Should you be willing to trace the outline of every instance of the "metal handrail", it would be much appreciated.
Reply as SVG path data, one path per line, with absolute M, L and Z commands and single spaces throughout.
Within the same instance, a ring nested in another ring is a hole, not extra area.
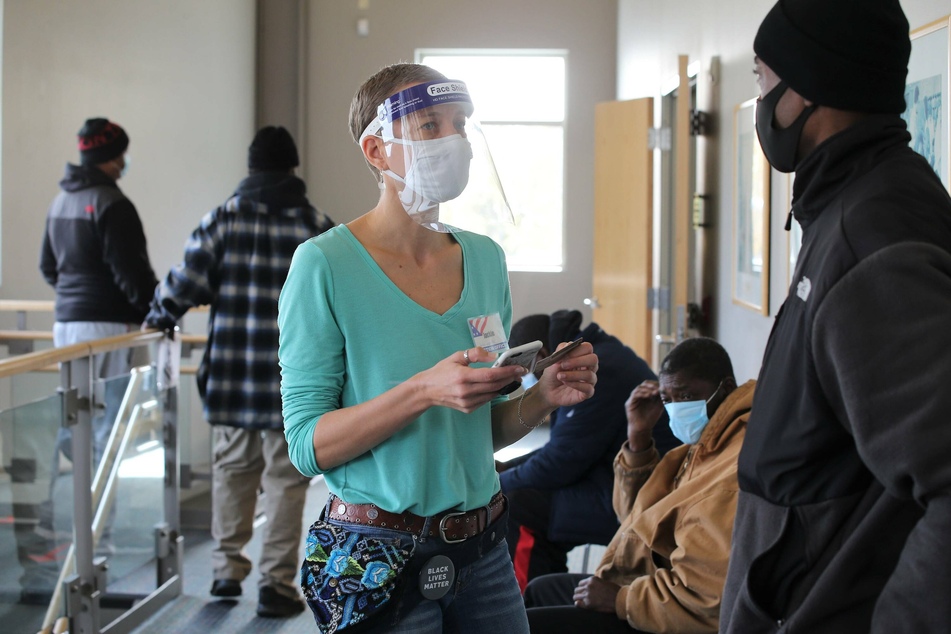
M 0 299 L 0 312 L 54 312 L 56 303 L 52 300 L 4 300 Z M 207 305 L 190 308 L 190 310 L 202 312 L 209 309 Z
M 62 347 L 28 353 L 0 361 L 0 379 L 29 372 L 40 371 L 51 365 L 68 362 L 93 355 L 117 350 L 129 347 L 135 347 L 161 340 L 165 335 L 162 331 L 154 330 L 149 330 L 119 335 L 93 341 L 80 343 Z
M 53 312 L 55 308 L 55 302 L 52 300 L 6 300 L 0 299 L 0 312 Z M 209 310 L 207 306 L 202 306 L 194 307 L 189 310 L 202 311 Z
M 53 300 L 0 300 L 0 312 L 53 312 L 55 304 Z

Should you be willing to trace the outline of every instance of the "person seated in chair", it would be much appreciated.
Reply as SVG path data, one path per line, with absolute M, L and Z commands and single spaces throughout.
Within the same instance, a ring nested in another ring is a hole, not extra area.
M 645 381 L 634 389 L 626 403 L 627 439 L 615 459 L 614 508 L 622 522 L 593 576 L 564 573 L 540 577 L 529 584 L 524 595 L 532 632 L 717 632 L 721 596 L 726 576 L 737 497 L 737 461 L 752 403 L 755 381 L 737 387 L 729 355 L 716 341 L 706 338 L 691 338 L 673 348 L 661 365 L 659 382 Z M 666 408 L 672 433 L 685 443 L 660 458 L 651 431 Z
M 626 437 L 625 401 L 632 390 L 643 381 L 657 379 L 648 364 L 630 348 L 592 322 L 582 329 L 582 314 L 577 310 L 558 310 L 551 314 L 529 315 L 517 321 L 512 328 L 508 346 L 513 347 L 538 340 L 544 343 L 537 359 L 544 358 L 560 344 L 581 337 L 592 345 L 599 359 L 598 386 L 593 397 L 572 407 L 560 408 L 552 414 L 549 439 L 542 447 L 523 456 L 498 465 L 502 490 L 508 496 L 510 513 L 507 541 L 519 584 L 523 590 L 530 580 L 541 575 L 567 571 L 567 554 L 576 546 L 589 543 L 607 545 L 619 526 L 611 501 L 613 481 L 613 459 Z M 663 421 L 655 430 L 656 445 L 662 453 L 678 444 Z M 524 387 L 529 388 L 533 375 L 522 378 Z

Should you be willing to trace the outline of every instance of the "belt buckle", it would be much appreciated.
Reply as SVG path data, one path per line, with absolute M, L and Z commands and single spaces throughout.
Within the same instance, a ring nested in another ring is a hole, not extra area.
M 454 517 L 458 517 L 466 515 L 468 511 L 461 511 L 459 512 L 453 512 L 445 514 L 441 519 L 438 526 L 440 535 L 443 541 L 448 544 L 459 543 L 466 541 L 466 537 L 459 539 L 449 539 L 446 534 L 446 528 L 445 524 L 447 520 Z

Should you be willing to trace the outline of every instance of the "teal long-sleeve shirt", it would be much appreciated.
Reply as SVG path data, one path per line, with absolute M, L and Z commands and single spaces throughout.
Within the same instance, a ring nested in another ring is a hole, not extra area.
M 313 431 L 324 413 L 368 401 L 454 353 L 474 346 L 468 319 L 498 313 L 507 334 L 511 325 L 511 297 L 504 255 L 500 247 L 487 237 L 465 232 L 453 234 L 463 250 L 464 286 L 459 301 L 442 316 L 420 306 L 394 285 L 344 224 L 302 244 L 296 251 L 279 302 L 281 387 L 285 430 L 291 460 L 304 475 L 323 474 L 329 490 L 350 503 L 372 503 L 385 510 L 430 515 L 449 509 L 471 509 L 486 505 L 500 484 L 494 467 L 490 405 L 468 414 L 444 407 L 433 407 L 382 443 L 346 463 L 326 470 L 317 465 L 313 447 Z

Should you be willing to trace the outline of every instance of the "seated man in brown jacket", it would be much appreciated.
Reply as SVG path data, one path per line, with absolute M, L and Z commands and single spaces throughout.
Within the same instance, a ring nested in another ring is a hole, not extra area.
M 615 460 L 614 508 L 622 524 L 609 545 L 595 575 L 557 574 L 538 577 L 526 587 L 525 600 L 532 632 L 654 632 L 701 633 L 717 631 L 721 597 L 727 569 L 737 497 L 737 460 L 753 398 L 754 381 L 737 387 L 728 353 L 714 339 L 692 338 L 676 346 L 662 362 L 658 382 L 646 381 L 633 390 L 627 402 L 628 438 Z M 685 443 L 660 459 L 651 439 L 651 431 L 666 407 L 672 432 Z

